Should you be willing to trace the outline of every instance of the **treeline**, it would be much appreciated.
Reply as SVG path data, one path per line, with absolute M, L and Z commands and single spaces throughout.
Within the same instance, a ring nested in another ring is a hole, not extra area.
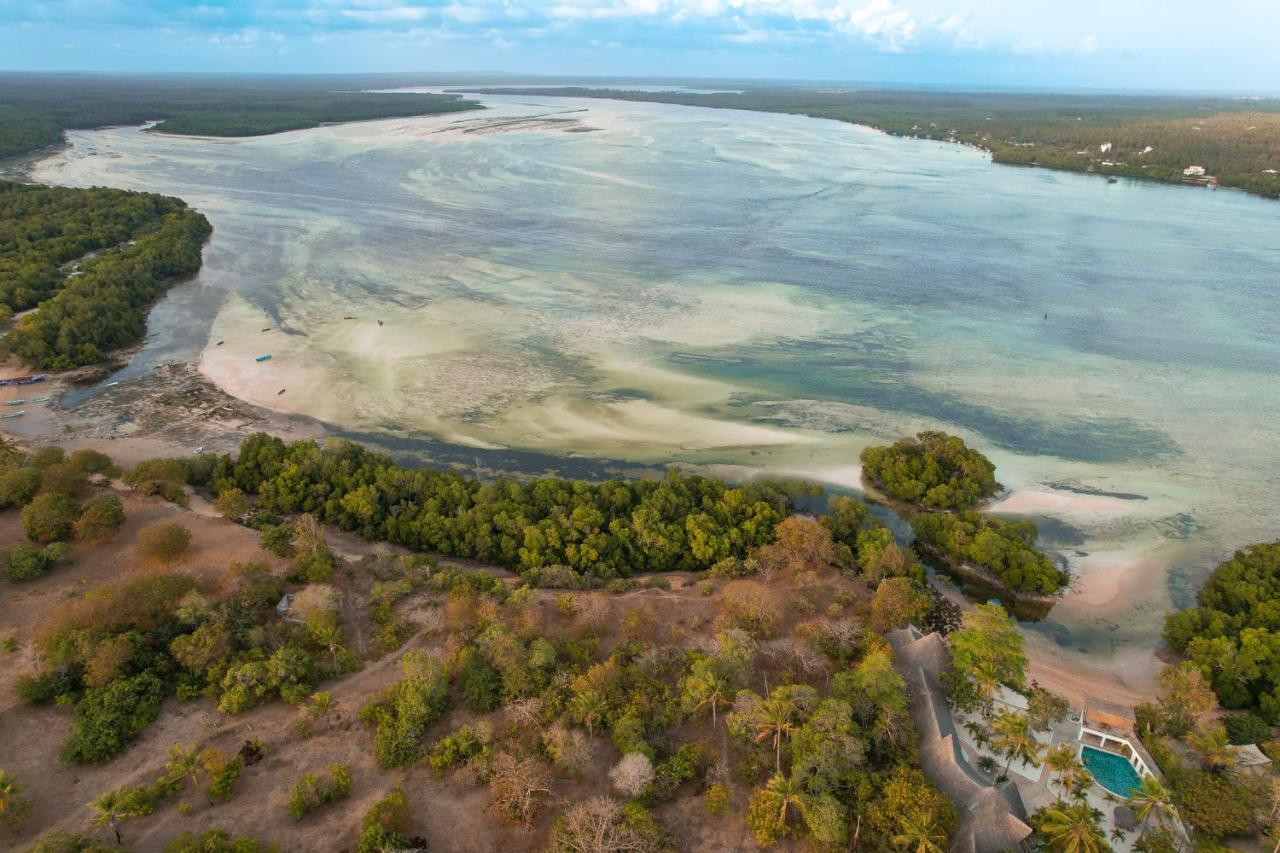
M 1280 196 L 1280 177 L 1265 170 L 1280 170 L 1280 99 L 1246 100 L 1224 97 L 1047 94 L 1043 93 L 917 91 L 859 89 L 774 87 L 713 94 L 623 91 L 569 87 L 550 87 L 541 89 L 477 89 L 483 93 L 592 97 L 795 114 L 864 124 L 898 136 L 960 142 L 988 149 L 996 162 L 1078 171 L 1094 171 L 1180 184 L 1187 165 L 1202 165 L 1224 185 L 1275 198 Z M 1099 146 L 1110 141 L 1112 148 L 1104 154 Z M 1101 166 L 1103 159 L 1122 165 Z
M 19 155 L 58 143 L 63 130 L 134 124 L 160 119 L 158 130 L 169 133 L 222 136 L 258 135 L 318 126 L 325 123 L 432 114 L 480 108 L 478 103 L 450 95 L 415 93 L 374 93 L 360 90 L 375 87 L 379 81 L 369 78 L 319 76 L 305 77 L 211 77 L 207 75 L 181 75 L 126 77 L 21 74 L 0 76 L 0 157 Z M 389 79 L 388 85 L 408 82 Z
M 23 317 L 2 341 L 4 349 L 41 368 L 63 370 L 99 361 L 104 353 L 143 338 L 147 308 L 178 277 L 192 274 L 200 268 L 202 244 L 212 230 L 204 216 L 188 209 L 181 200 L 157 195 L 99 188 L 79 189 L 0 183 L 0 312 L 9 315 L 38 306 L 38 311 Z M 69 270 L 69 262 L 96 253 Z
M 237 458 L 223 457 L 192 474 L 195 481 L 220 493 L 233 488 L 255 496 L 262 512 L 279 515 L 305 513 L 373 540 L 387 540 L 416 550 L 481 560 L 523 572 L 536 572 L 563 565 L 587 576 L 622 577 L 641 572 L 707 569 L 726 559 L 740 559 L 773 539 L 775 526 L 788 515 L 794 490 L 778 483 L 758 482 L 733 486 L 720 480 L 669 472 L 663 480 L 593 483 L 547 478 L 522 483 L 506 480 L 484 483 L 455 473 L 397 466 L 391 459 L 351 443 L 332 443 L 322 448 L 310 440 L 288 444 L 262 433 L 245 439 Z
M 1168 615 L 1163 636 L 1172 648 L 1187 656 L 1210 682 L 1221 703 L 1228 708 L 1254 708 L 1271 723 L 1280 724 L 1280 543 L 1251 545 L 1217 566 L 1197 597 L 1197 606 Z

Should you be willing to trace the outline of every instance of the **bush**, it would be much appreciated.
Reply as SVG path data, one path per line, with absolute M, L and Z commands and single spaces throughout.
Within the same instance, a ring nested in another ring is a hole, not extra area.
M 1183 818 L 1199 832 L 1212 839 L 1252 834 L 1254 813 L 1258 798 L 1247 786 L 1223 776 L 1204 771 L 1195 771 L 1173 780 L 1174 796 Z
M 287 524 L 269 525 L 263 528 L 260 540 L 260 546 L 269 552 L 281 557 L 290 557 L 294 555 L 293 540 L 294 534 L 293 525 Z
M 300 820 L 313 811 L 327 804 L 347 797 L 351 786 L 351 773 L 348 764 L 334 763 L 329 766 L 329 779 L 322 780 L 310 773 L 305 774 L 302 778 L 292 789 L 287 811 L 294 820 Z
M 87 475 L 92 474 L 112 474 L 115 470 L 113 461 L 107 454 L 87 448 L 77 450 L 71 453 L 66 461 L 77 470 Z
M 57 701 L 62 697 L 77 694 L 82 686 L 78 672 L 67 669 L 44 672 L 34 676 L 26 675 L 20 676 L 16 682 L 15 691 L 20 701 L 29 705 L 37 705 L 51 703 Z
M 144 495 L 158 495 L 180 506 L 186 506 L 189 501 L 185 490 L 186 480 L 186 472 L 183 466 L 178 460 L 169 459 L 146 460 L 139 463 L 123 475 L 123 481 L 137 492 Z
M 420 760 L 423 749 L 422 739 L 425 729 L 441 717 L 448 707 L 448 683 L 442 665 L 420 652 L 409 652 L 401 659 L 406 678 L 392 688 L 387 700 L 368 704 L 360 713 L 362 720 L 373 725 L 375 753 L 379 766 L 385 768 L 406 766 Z
M 229 801 L 236 796 L 235 786 L 243 766 L 243 759 L 239 754 L 229 759 L 219 761 L 209 771 L 209 781 L 207 796 L 211 801 Z
M 397 782 L 387 796 L 373 805 L 363 818 L 361 834 L 357 842 L 356 853 L 382 853 L 386 851 L 412 847 L 406 836 L 409 829 L 410 813 L 406 796 L 400 783 Z
M 239 488 L 231 487 L 219 492 L 214 503 L 215 510 L 225 518 L 237 522 L 248 514 L 251 505 L 248 498 Z
M 131 678 L 118 679 L 104 686 L 88 689 L 77 706 L 70 735 L 61 750 L 62 760 L 79 764 L 99 762 L 113 757 L 133 740 L 158 714 L 165 692 L 164 684 L 155 674 L 146 672 Z
M 72 534 L 73 526 L 80 514 L 80 507 L 73 499 L 65 495 L 56 493 L 49 493 L 36 496 L 22 511 L 22 523 L 27 536 L 32 542 L 45 543 L 66 539 Z
M 275 853 L 279 848 L 275 845 L 269 845 L 247 836 L 232 836 L 220 828 L 210 828 L 199 834 L 188 831 L 184 831 L 174 838 L 165 849 L 167 853 Z
M 428 756 L 428 764 L 439 774 L 477 759 L 483 760 L 488 757 L 492 738 L 491 732 L 485 723 L 473 725 L 464 725 L 452 734 L 440 739 L 432 748 Z
M 0 509 L 25 506 L 35 495 L 40 486 L 41 476 L 38 469 L 30 467 L 0 469 Z
M 102 541 L 108 539 L 123 525 L 125 518 L 123 506 L 118 496 L 110 492 L 94 497 L 86 506 L 74 526 L 75 535 L 77 539 L 89 541 Z
M 939 509 L 962 509 L 972 507 L 982 500 L 994 494 L 998 487 L 994 476 L 995 466 L 979 451 L 967 448 L 961 439 L 936 431 L 920 432 L 915 438 L 902 438 L 891 446 L 868 447 L 861 454 L 864 475 L 889 494 L 901 500 Z
M 23 786 L 17 782 L 15 778 L 4 770 L 0 768 L 0 824 L 13 829 L 19 828 L 25 820 L 30 808 L 30 803 L 23 794 Z
M 30 580 L 44 575 L 60 561 L 67 558 L 71 552 L 69 546 L 61 542 L 53 542 L 43 548 L 36 548 L 22 544 L 14 545 L 6 554 L 6 575 L 11 582 Z
M 1271 729 L 1267 722 L 1257 715 L 1250 713 L 1241 715 L 1224 717 L 1223 721 L 1231 743 L 1236 745 L 1255 744 L 1267 743 L 1273 739 Z
M 183 526 L 175 522 L 165 522 L 146 526 L 139 531 L 137 539 L 138 550 L 145 556 L 166 565 L 175 561 L 186 551 L 190 542 L 190 532 Z

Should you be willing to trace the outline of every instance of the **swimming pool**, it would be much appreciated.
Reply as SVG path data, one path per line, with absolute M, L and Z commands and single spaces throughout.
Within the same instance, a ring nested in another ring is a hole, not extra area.
M 1141 778 L 1124 757 L 1084 745 L 1081 758 L 1083 763 L 1099 784 L 1114 794 L 1123 797 L 1128 797 L 1141 788 Z

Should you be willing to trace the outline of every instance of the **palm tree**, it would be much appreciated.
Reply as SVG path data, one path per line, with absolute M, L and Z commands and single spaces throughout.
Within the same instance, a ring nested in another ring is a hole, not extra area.
M 992 727 L 997 735 L 993 742 L 993 746 L 1008 757 L 1003 775 L 1007 776 L 1013 760 L 1017 758 L 1033 766 L 1038 766 L 1041 744 L 1035 739 L 1029 718 L 1024 714 L 1016 714 L 1004 712 L 993 722 Z
M 120 825 L 121 820 L 131 817 L 138 816 L 143 813 L 136 801 L 117 790 L 112 790 L 103 794 L 88 805 L 96 815 L 90 821 L 92 825 L 98 826 L 107 825 L 113 830 L 116 840 L 117 846 L 123 846 L 123 840 Z
M 169 751 L 166 769 L 175 780 L 185 778 L 190 780 L 194 792 L 199 792 L 201 775 L 206 769 L 206 758 L 196 746 L 185 747 L 175 744 Z
M 1204 728 L 1189 735 L 1187 741 L 1208 770 L 1214 773 L 1224 773 L 1235 768 L 1239 762 L 1239 758 L 1229 741 L 1229 737 L 1224 727 L 1219 725 Z
M 1145 837 L 1150 819 L 1155 818 L 1157 824 L 1163 825 L 1166 820 L 1175 821 L 1177 816 L 1171 793 L 1161 781 L 1152 777 L 1147 777 L 1142 780 L 1141 787 L 1125 801 L 1133 809 L 1140 824 L 1139 839 Z
M 1056 775 L 1059 788 L 1057 799 L 1058 804 L 1062 802 L 1062 792 L 1071 790 L 1073 782 L 1079 771 L 1084 769 L 1077 756 L 1076 750 L 1072 745 L 1063 743 L 1049 750 L 1044 757 L 1044 762 L 1052 772 Z
M 964 727 L 969 733 L 975 745 L 981 747 L 989 743 L 990 739 L 988 731 L 982 724 L 975 720 L 971 720 L 964 723 Z
M 796 709 L 793 701 L 788 697 L 775 695 L 756 704 L 753 723 L 756 733 L 756 742 L 772 741 L 775 751 L 776 772 L 780 774 L 780 749 L 783 738 L 789 736 L 794 727 L 794 717 Z
M 342 642 L 345 638 L 341 624 L 336 622 L 332 622 L 319 625 L 312 629 L 312 636 L 316 643 L 326 648 L 331 655 L 333 671 L 336 675 L 338 669 L 337 653 L 344 649 Z
M 305 710 L 308 715 L 321 718 L 325 721 L 326 727 L 330 727 L 330 718 L 334 711 L 334 701 L 331 693 L 323 691 L 312 693 Z
M 768 797 L 769 806 L 776 812 L 777 820 L 777 826 L 784 828 L 793 808 L 798 813 L 803 814 L 806 805 L 804 791 L 801 783 L 793 778 L 784 777 L 780 772 L 771 777 L 762 792 Z
M 608 708 L 608 703 L 604 695 L 599 691 L 593 688 L 586 688 L 572 697 L 570 701 L 570 711 L 587 726 L 589 735 L 594 736 L 594 725 L 606 712 Z
M 728 679 L 709 670 L 694 678 L 691 685 L 693 694 L 697 699 L 694 709 L 695 712 L 706 706 L 710 707 L 713 720 L 713 732 L 717 724 L 717 711 L 719 704 L 728 703 L 730 687 Z
M 1103 853 L 1109 849 L 1104 835 L 1098 825 L 1100 814 L 1086 803 L 1079 802 L 1068 806 L 1057 806 L 1045 810 L 1039 829 L 1048 841 L 1052 849 L 1058 853 Z
M 899 817 L 900 832 L 891 837 L 892 844 L 897 847 L 910 848 L 916 853 L 944 853 L 943 845 L 946 840 L 946 833 L 940 829 L 934 816 L 931 812 L 920 810 Z
M 997 674 L 989 668 L 984 666 L 978 666 L 972 673 L 971 677 L 981 702 L 984 717 L 990 717 L 994 706 L 994 696 L 1000 685 L 1000 680 Z

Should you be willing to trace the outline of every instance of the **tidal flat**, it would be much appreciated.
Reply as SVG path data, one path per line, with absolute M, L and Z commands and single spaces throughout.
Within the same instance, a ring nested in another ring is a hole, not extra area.
M 360 123 L 237 140 L 169 137 L 134 128 L 68 132 L 69 146 L 32 167 L 35 180 L 78 186 L 98 184 L 178 195 L 205 213 L 216 228 L 198 278 L 172 290 L 151 315 L 148 342 L 122 374 L 125 379 L 169 362 L 190 363 L 229 394 L 260 407 L 316 419 L 342 431 L 456 445 L 653 464 L 694 463 L 734 476 L 800 476 L 855 490 L 862 447 L 930 427 L 957 433 L 992 457 L 1008 493 L 994 509 L 1044 520 L 1043 545 L 1067 559 L 1074 581 L 1049 618 L 1029 628 L 1035 645 L 1139 689 L 1149 683 L 1162 615 L 1234 547 L 1277 537 L 1274 498 L 1280 488 L 1280 212 L 1273 203 L 1247 196 L 992 165 L 980 152 L 953 145 L 892 138 L 861 127 L 800 117 L 594 100 L 484 95 L 487 112 Z

